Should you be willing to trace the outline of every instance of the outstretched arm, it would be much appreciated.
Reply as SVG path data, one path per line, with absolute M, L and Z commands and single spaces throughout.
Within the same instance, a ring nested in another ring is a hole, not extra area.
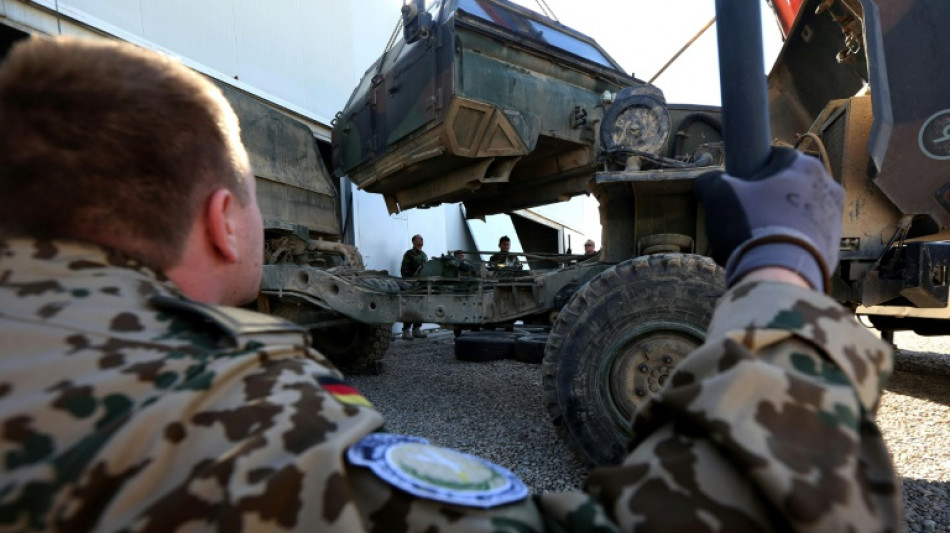
M 726 266 L 729 290 L 720 301 L 703 345 L 677 368 L 666 388 L 640 411 L 634 421 L 630 454 L 622 466 L 594 470 L 589 479 L 589 491 L 599 498 L 622 529 L 641 531 L 697 530 L 896 531 L 902 525 L 900 488 L 874 417 L 882 386 L 892 372 L 892 350 L 857 323 L 850 311 L 821 293 L 828 290 L 829 274 L 836 267 L 842 191 L 815 159 L 794 152 L 777 151 L 765 174 L 744 182 L 722 173 L 709 173 L 698 180 L 696 190 L 710 217 L 729 212 L 729 220 L 706 220 L 715 259 Z

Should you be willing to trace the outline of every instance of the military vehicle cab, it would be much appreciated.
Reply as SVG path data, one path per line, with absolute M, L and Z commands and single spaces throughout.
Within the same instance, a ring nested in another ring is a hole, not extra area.
M 718 141 L 715 109 L 667 108 L 661 91 L 626 73 L 593 39 L 536 13 L 504 0 L 445 0 L 431 3 L 426 11 L 416 2 L 404 8 L 402 39 L 393 42 L 367 71 L 334 124 L 332 144 L 335 173 L 346 175 L 362 189 L 384 195 L 390 212 L 447 202 L 463 202 L 470 218 L 561 201 L 571 196 L 591 192 L 588 184 L 595 171 L 624 165 L 630 156 L 644 156 L 643 166 L 681 165 L 692 159 L 700 141 Z M 678 137 L 670 134 L 689 114 L 692 130 Z

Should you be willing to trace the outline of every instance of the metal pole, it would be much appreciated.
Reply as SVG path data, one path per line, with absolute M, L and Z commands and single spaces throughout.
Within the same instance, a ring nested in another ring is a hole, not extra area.
M 766 165 L 771 148 L 770 123 L 761 29 L 760 6 L 761 0 L 716 0 L 716 12 L 719 55 L 723 134 L 725 146 L 725 159 L 726 171 L 731 175 L 741 178 L 749 178 Z
M 705 26 L 701 29 L 666 63 L 648 82 L 651 84 L 674 62 L 710 27 L 717 19 L 714 17 L 708 21 Z

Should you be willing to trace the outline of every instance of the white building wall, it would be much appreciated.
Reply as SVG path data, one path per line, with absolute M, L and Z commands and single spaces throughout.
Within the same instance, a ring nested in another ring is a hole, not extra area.
M 377 270 L 387 270 L 391 275 L 399 276 L 402 257 L 405 251 L 411 248 L 411 237 L 416 234 L 422 235 L 424 240 L 423 249 L 431 259 L 446 253 L 449 249 L 446 220 L 453 215 L 460 219 L 457 209 L 452 206 L 443 206 L 427 209 L 416 209 L 389 216 L 382 196 L 360 191 L 354 196 L 356 223 L 356 246 L 361 252 L 367 268 Z
M 566 252 L 569 246 L 574 253 L 583 253 L 583 242 L 589 239 L 593 240 L 598 250 L 601 244 L 601 227 L 599 215 L 599 205 L 592 195 L 581 195 L 570 199 L 570 201 L 536 207 L 531 209 L 535 213 L 566 225 L 570 228 L 565 230 L 565 237 L 560 252 Z
M 461 250 L 468 252 L 478 250 L 471 232 L 464 218 L 462 206 L 458 204 L 445 205 L 445 228 L 447 249 L 452 251 Z M 467 257 L 470 260 L 475 260 L 475 255 Z
M 85 24 L 116 37 L 171 53 L 184 59 L 189 66 L 274 101 L 324 126 L 319 133 L 327 141 L 330 121 L 344 106 L 351 91 L 365 70 L 382 51 L 399 19 L 401 2 L 394 0 L 314 0 L 308 1 L 288 0 L 109 0 L 40 0 L 32 3 L 60 14 L 62 20 Z M 19 0 L 2 0 L 5 6 L 29 5 Z M 59 33 L 58 28 L 42 28 L 49 33 Z

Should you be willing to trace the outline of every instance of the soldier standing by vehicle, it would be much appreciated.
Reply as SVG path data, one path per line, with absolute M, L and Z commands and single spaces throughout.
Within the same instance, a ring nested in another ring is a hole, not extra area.
M 474 275 L 478 270 L 473 264 L 466 259 L 464 254 L 461 249 L 454 252 L 454 258 L 458 267 L 459 273 L 462 275 Z
M 493 269 L 499 269 L 512 266 L 517 260 L 515 256 L 509 254 L 511 242 L 509 237 L 506 235 L 500 238 L 498 244 L 500 251 L 489 258 L 489 266 Z
M 584 244 L 584 254 L 583 259 L 587 259 L 593 257 L 598 254 L 595 248 L 595 244 L 592 239 L 588 239 Z
M 400 273 L 403 278 L 410 278 L 415 277 L 428 259 L 426 254 L 422 250 L 424 241 L 422 235 L 416 234 L 411 238 L 412 247 L 404 253 L 400 269 Z M 402 335 L 402 339 L 407 340 L 411 340 L 414 338 L 426 338 L 427 336 L 421 329 L 421 323 L 415 323 L 407 322 L 403 324 Z
M 710 239 L 726 260 L 730 289 L 720 302 L 704 345 L 689 357 L 635 420 L 630 454 L 622 466 L 594 470 L 585 492 L 529 495 L 522 482 L 500 466 L 414 438 L 379 432 L 385 421 L 310 344 L 306 332 L 285 321 L 218 304 L 238 304 L 253 298 L 259 286 L 262 225 L 247 157 L 240 143 L 236 118 L 211 83 L 174 61 L 130 45 L 59 38 L 18 44 L 0 69 L 0 428 L 1 530 L 88 530 L 487 531 L 491 530 L 550 531 L 899 531 L 900 491 L 873 414 L 893 360 L 887 346 L 860 326 L 848 311 L 826 296 L 828 266 L 836 263 L 842 192 L 816 160 L 801 155 L 777 156 L 758 182 L 736 183 L 728 175 L 711 175 L 697 184 L 708 212 L 741 213 L 722 232 L 710 231 Z

